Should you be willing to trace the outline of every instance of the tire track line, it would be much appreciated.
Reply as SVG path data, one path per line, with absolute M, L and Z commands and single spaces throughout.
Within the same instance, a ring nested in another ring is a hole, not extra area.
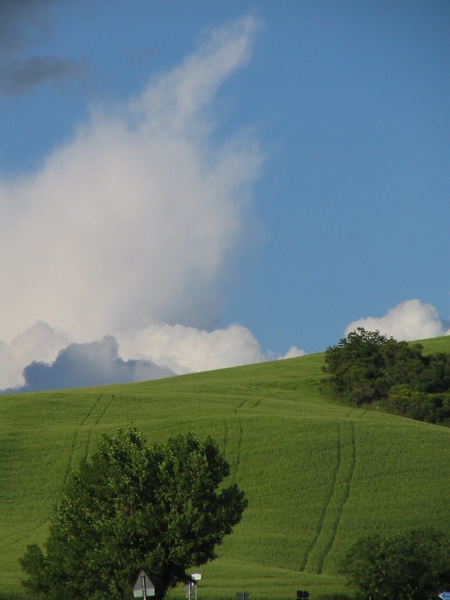
M 324 552 L 318 566 L 318 573 L 321 574 L 323 569 L 323 565 L 325 560 L 332 549 L 335 541 L 340 522 L 345 506 L 350 494 L 350 490 L 356 463 L 356 442 L 355 427 L 353 422 L 350 422 L 350 434 L 351 438 L 349 462 L 349 472 L 345 482 L 342 498 L 340 502 L 335 521 L 331 531 L 331 534 Z
M 224 418 L 224 427 L 223 446 L 223 453 L 226 460 L 227 460 L 227 450 L 229 433 L 228 432 L 228 423 L 226 418 Z
M 329 493 L 327 495 L 320 514 L 315 533 L 311 542 L 307 547 L 303 561 L 299 567 L 299 571 L 310 570 L 311 568 L 311 563 L 322 532 L 324 521 L 334 493 L 337 479 L 340 468 L 341 454 L 340 448 L 341 444 L 341 436 L 339 423 L 337 426 L 336 462 L 336 463 L 333 471 Z
M 356 443 L 354 423 L 350 421 L 343 421 L 338 426 L 337 449 L 337 460 L 327 501 L 321 514 L 316 535 L 311 545 L 304 568 L 309 571 L 321 574 L 324 562 L 333 547 L 344 508 L 350 493 L 350 489 L 356 462 Z
M 241 461 L 242 453 L 243 429 L 242 419 L 238 417 L 238 429 L 237 450 L 237 454 L 234 462 L 233 469 L 233 478 L 236 483 L 237 477 Z
M 71 472 L 80 431 L 82 428 L 92 416 L 102 400 L 103 394 L 100 394 L 86 414 L 83 417 L 75 430 L 69 450 L 69 454 L 58 499 L 55 504 L 43 519 L 42 519 L 33 527 L 28 529 L 24 535 L 16 536 L 8 541 L 9 536 L 1 540 L 5 547 L 12 546 L 31 537 L 33 533 L 45 525 L 50 519 L 55 507 L 59 502 L 61 498 L 68 479 Z M 100 413 L 89 430 L 85 447 L 84 459 L 86 458 L 89 450 L 93 430 L 100 422 L 115 399 L 115 394 L 112 397 Z
M 85 450 L 83 458 L 87 459 L 89 453 L 90 445 L 91 447 L 92 435 L 94 430 L 99 424 L 115 400 L 115 394 L 112 394 L 108 402 L 106 402 L 104 407 L 93 424 L 88 433 L 85 446 Z M 97 407 L 102 397 L 101 394 L 96 405 Z
M 75 430 L 72 442 L 68 461 L 67 462 L 63 483 L 61 487 L 61 492 L 60 497 L 65 486 L 67 482 L 69 476 L 72 470 L 72 466 L 73 462 L 79 434 L 81 429 L 92 415 L 100 402 L 102 398 L 103 394 L 100 394 L 90 409 L 85 415 L 82 419 L 78 426 Z
M 233 483 L 236 483 L 242 456 L 243 434 L 243 423 L 242 419 L 237 412 L 247 404 L 248 400 L 245 398 L 233 409 L 234 417 L 233 421 L 237 423 L 237 435 L 236 440 L 237 448 L 234 460 L 227 459 L 231 468 L 230 473 Z M 225 421 L 224 451 L 226 450 L 232 438 L 229 436 L 227 419 Z M 226 458 L 225 452 L 224 454 Z

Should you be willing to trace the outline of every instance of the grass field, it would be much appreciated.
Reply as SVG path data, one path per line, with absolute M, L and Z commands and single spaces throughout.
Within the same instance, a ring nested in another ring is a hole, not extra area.
M 133 424 L 151 440 L 163 440 L 176 433 L 190 430 L 202 437 L 210 435 L 217 440 L 231 466 L 231 477 L 246 493 L 250 504 L 241 522 L 220 548 L 218 560 L 198 568 L 202 574 L 198 598 L 235 598 L 236 591 L 248 591 L 253 598 L 294 599 L 297 589 L 307 589 L 313 598 L 338 592 L 351 594 L 338 570 L 348 548 L 364 535 L 376 531 L 387 534 L 418 526 L 432 526 L 450 534 L 450 429 L 371 411 L 341 406 L 330 401 L 321 391 L 323 354 L 316 354 L 298 358 L 129 385 L 45 393 L 0 396 L 0 594 L 21 593 L 19 559 L 28 544 L 46 540 L 50 513 L 60 497 L 66 477 L 93 448 L 101 433 L 111 433 L 118 427 Z M 422 342 L 426 350 L 450 352 L 450 337 Z M 184 598 L 183 586 L 171 592 L 172 598 Z

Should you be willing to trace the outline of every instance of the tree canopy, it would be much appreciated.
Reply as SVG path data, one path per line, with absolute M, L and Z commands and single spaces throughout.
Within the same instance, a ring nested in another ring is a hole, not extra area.
M 377 600 L 435 600 L 441 592 L 450 589 L 450 546 L 444 534 L 428 529 L 419 529 L 388 537 L 373 535 L 356 543 L 349 552 L 346 558 L 343 571 L 349 578 L 350 584 L 363 595 L 371 594 Z
M 358 328 L 337 344 L 328 348 L 325 353 L 325 364 L 323 370 L 329 375 L 328 382 L 333 393 L 338 397 L 353 405 L 374 405 L 387 411 L 430 422 L 446 424 L 450 422 L 450 355 L 442 353 L 424 356 L 420 344 L 411 344 L 381 335 L 379 331 L 367 331 L 363 328 Z
M 169 439 L 166 443 L 149 445 L 134 428 L 117 431 L 113 438 L 104 435 L 90 461 L 83 460 L 78 471 L 70 476 L 60 502 L 51 519 L 49 536 L 44 551 L 36 545 L 29 546 L 21 562 L 28 577 L 23 584 L 39 596 L 52 600 L 93 599 L 125 599 L 133 597 L 132 588 L 140 569 L 144 569 L 155 585 L 157 598 L 163 598 L 169 589 L 187 577 L 186 571 L 189 567 L 201 565 L 215 558 L 215 548 L 240 520 L 247 503 L 244 493 L 234 484 L 228 487 L 221 485 L 231 469 L 211 437 L 201 443 L 192 432 Z

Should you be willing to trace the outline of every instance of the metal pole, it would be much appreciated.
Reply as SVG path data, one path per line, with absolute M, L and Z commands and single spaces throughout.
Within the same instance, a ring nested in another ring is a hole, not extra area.
M 143 600 L 147 600 L 146 588 L 145 575 L 146 574 L 142 574 L 141 576 L 142 588 L 143 596 Z

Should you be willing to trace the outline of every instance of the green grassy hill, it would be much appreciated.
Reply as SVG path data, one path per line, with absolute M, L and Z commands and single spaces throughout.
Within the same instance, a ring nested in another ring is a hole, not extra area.
M 68 472 L 94 448 L 96 440 L 103 432 L 111 433 L 119 426 L 135 425 L 150 440 L 163 440 L 176 433 L 191 430 L 202 436 L 213 435 L 232 467 L 231 477 L 246 493 L 250 503 L 241 523 L 219 549 L 219 559 L 200 568 L 199 598 L 235 598 L 235 591 L 249 591 L 252 598 L 295 598 L 296 589 L 307 589 L 313 598 L 325 593 L 348 592 L 339 571 L 340 562 L 351 544 L 373 530 L 387 534 L 422 525 L 432 526 L 450 534 L 450 429 L 384 414 L 336 405 L 321 393 L 323 354 L 129 385 L 45 393 L 0 396 L 0 593 L 20 593 L 21 570 L 18 560 L 29 543 L 42 543 L 46 538 L 50 512 L 59 498 Z M 450 337 L 422 342 L 428 351 L 450 351 Z M 182 586 L 173 591 L 172 598 L 184 598 Z

